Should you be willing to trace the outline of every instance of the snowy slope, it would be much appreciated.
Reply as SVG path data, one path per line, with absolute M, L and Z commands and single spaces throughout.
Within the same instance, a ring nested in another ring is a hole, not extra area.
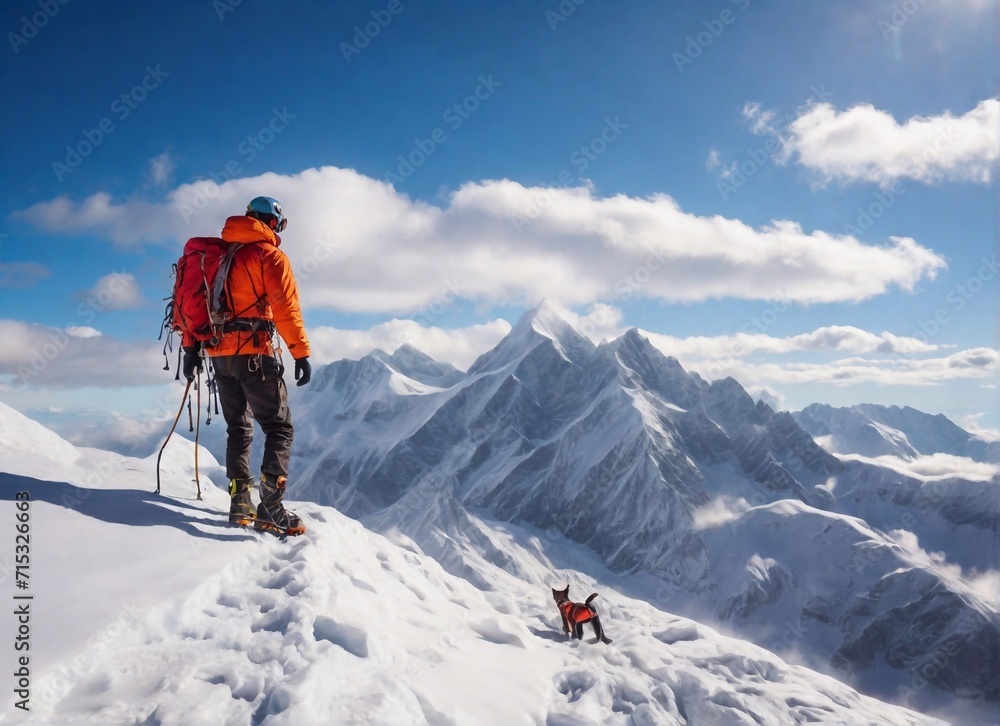
M 307 405 L 336 411 L 339 420 L 321 446 L 304 451 L 292 476 L 297 497 L 334 505 L 383 532 L 402 530 L 453 573 L 483 585 L 469 561 L 479 557 L 522 577 L 522 559 L 508 556 L 475 522 L 481 516 L 560 535 L 595 552 L 612 571 L 655 578 L 657 597 L 640 588 L 637 594 L 717 623 L 772 650 L 785 646 L 786 625 L 794 631 L 797 658 L 826 667 L 872 691 L 902 698 L 927 659 L 958 649 L 916 697 L 927 708 L 952 702 L 957 695 L 995 701 L 1000 695 L 1000 607 L 996 597 L 978 598 L 997 564 L 997 491 L 992 477 L 925 480 L 871 461 L 839 458 L 825 451 L 788 415 L 756 402 L 732 378 L 708 383 L 650 345 L 636 330 L 596 348 L 545 305 L 525 315 L 512 332 L 454 383 L 410 393 L 389 384 L 397 372 L 381 358 L 339 362 L 337 399 Z M 301 420 L 323 437 L 307 410 Z M 874 653 L 853 645 L 864 640 Z M 866 614 L 858 604 L 875 603 Z
M 194 500 L 189 445 L 179 439 L 165 457 L 164 497 L 151 496 L 154 462 L 92 451 L 74 453 L 6 407 L 0 409 L 0 431 L 20 431 L 0 437 L 0 483 L 6 516 L 12 520 L 14 491 L 31 492 L 32 564 L 31 714 L 23 714 L 6 694 L 2 723 L 306 724 L 716 724 L 813 722 L 889 724 L 936 723 L 932 719 L 862 696 L 836 680 L 788 663 L 771 653 L 617 592 L 613 587 L 512 544 L 531 537 L 478 520 L 478 526 L 521 562 L 522 580 L 483 560 L 469 560 L 486 589 L 451 575 L 404 536 L 383 537 L 327 507 L 307 503 L 297 507 L 311 527 L 305 536 L 286 540 L 234 530 L 223 524 L 227 496 L 203 477 L 204 501 Z M 617 641 L 610 647 L 564 640 L 547 587 L 569 580 L 578 596 L 596 588 L 606 626 Z M 562 559 L 593 563 L 585 549 L 561 541 Z M 210 457 L 203 451 L 206 471 L 219 474 Z M 9 616 L 0 622 L 8 639 L 13 625 Z
M 4 465 L 11 470 L 23 471 L 30 474 L 38 462 L 57 462 L 61 465 L 72 465 L 79 456 L 76 448 L 42 425 L 22 415 L 0 401 L 0 444 L 4 451 Z M 37 471 L 48 471 L 47 467 L 43 465 Z

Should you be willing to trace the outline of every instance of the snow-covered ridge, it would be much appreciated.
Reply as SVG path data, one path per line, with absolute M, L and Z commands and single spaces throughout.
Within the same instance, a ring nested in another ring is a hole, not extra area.
M 0 401 L 0 446 L 9 458 L 9 465 L 22 469 L 30 466 L 38 460 L 68 464 L 72 464 L 79 455 L 75 447 L 47 428 L 27 417 Z
M 473 526 L 525 574 L 517 579 L 504 567 L 471 557 L 466 563 L 476 576 L 455 577 L 404 535 L 381 536 L 330 508 L 306 502 L 294 505 L 310 526 L 304 537 L 283 540 L 230 528 L 225 522 L 228 496 L 209 479 L 221 480 L 221 469 L 207 452 L 201 452 L 203 501 L 195 500 L 190 444 L 178 436 L 164 454 L 163 497 L 153 495 L 155 461 L 88 450 L 63 461 L 27 457 L 52 438 L 27 424 L 18 440 L 0 439 L 0 489 L 6 502 L 18 491 L 30 491 L 32 532 L 31 712 L 16 709 L 10 692 L 4 699 L 0 723 L 159 724 L 167 726 L 207 723 L 300 724 L 672 724 L 779 723 L 811 721 L 926 725 L 941 722 L 862 695 L 836 680 L 785 661 L 760 648 L 650 605 L 530 549 L 533 533 L 476 519 Z M 598 590 L 598 607 L 615 643 L 609 647 L 565 640 L 548 587 L 569 581 L 575 596 Z M 588 553 L 563 541 L 559 558 L 586 562 Z M 12 637 L 13 618 L 2 618 L 0 637 Z

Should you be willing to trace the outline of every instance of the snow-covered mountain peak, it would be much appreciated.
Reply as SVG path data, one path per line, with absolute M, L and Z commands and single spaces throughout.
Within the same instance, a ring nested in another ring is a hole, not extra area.
M 408 363 L 432 363 L 436 362 L 429 356 L 411 344 L 407 342 L 399 346 L 390 358 L 396 365 L 405 365 Z
M 565 335 L 579 335 L 557 306 L 548 300 L 544 300 L 538 305 L 524 314 L 518 324 L 530 325 L 535 331 L 557 342 Z
M 491 350 L 479 357 L 469 370 L 470 375 L 497 370 L 522 359 L 539 346 L 545 344 L 550 346 L 566 361 L 580 366 L 592 358 L 597 349 L 594 343 L 577 331 L 554 302 L 543 301 L 536 307 L 526 312 L 503 340 Z
M 441 388 L 448 388 L 462 378 L 463 373 L 448 363 L 438 362 L 409 343 L 404 343 L 390 355 L 381 350 L 373 351 L 372 355 L 376 357 L 392 369 L 406 377 L 425 385 Z
M 75 447 L 47 428 L 0 401 L 0 449 L 5 457 L 22 457 L 26 459 L 38 457 L 63 463 L 71 463 L 77 459 L 78 453 Z
M 603 344 L 601 349 L 611 354 L 620 368 L 623 376 L 631 386 L 640 386 L 656 393 L 666 402 L 684 409 L 689 408 L 695 404 L 704 385 L 700 378 L 688 373 L 675 357 L 666 355 L 653 345 L 638 328 L 632 328 L 613 341 Z

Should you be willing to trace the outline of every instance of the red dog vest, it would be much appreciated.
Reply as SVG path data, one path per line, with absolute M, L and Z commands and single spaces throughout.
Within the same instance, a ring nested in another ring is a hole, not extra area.
M 567 621 L 573 623 L 582 623 L 587 622 L 595 616 L 596 612 L 589 606 L 572 602 L 573 601 L 566 601 L 558 605 Z

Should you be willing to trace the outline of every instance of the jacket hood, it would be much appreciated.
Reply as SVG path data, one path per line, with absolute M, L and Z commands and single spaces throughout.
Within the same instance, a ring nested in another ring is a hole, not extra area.
M 282 244 L 280 237 L 260 221 L 254 218 L 242 215 L 229 217 L 226 222 L 220 237 L 227 242 L 247 244 L 251 243 L 266 242 L 278 247 Z

